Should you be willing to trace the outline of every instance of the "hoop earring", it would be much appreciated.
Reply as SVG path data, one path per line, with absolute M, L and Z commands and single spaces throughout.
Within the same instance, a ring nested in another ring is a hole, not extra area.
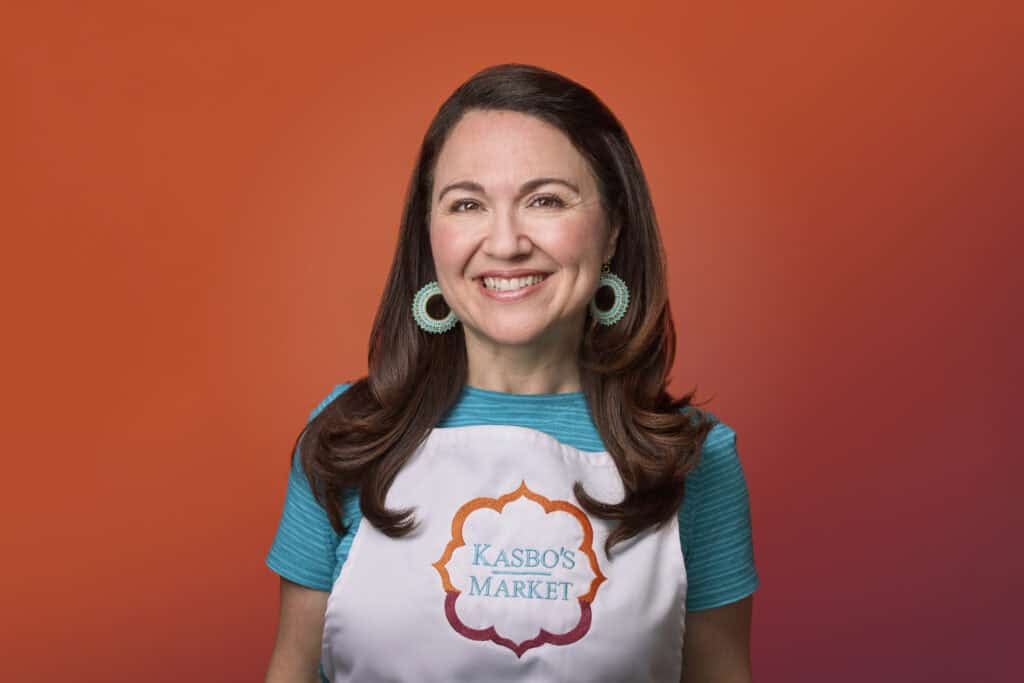
M 412 304 L 412 312 L 417 325 L 426 332 L 438 334 L 446 332 L 453 328 L 459 320 L 452 309 L 448 315 L 442 319 L 432 318 L 427 309 L 427 303 L 434 295 L 441 295 L 441 289 L 436 281 L 431 281 L 420 289 L 414 296 Z
M 611 287 L 615 295 L 613 306 L 604 312 L 597 305 L 597 299 L 596 292 L 590 303 L 590 312 L 599 323 L 606 326 L 614 325 L 624 316 L 629 304 L 629 290 L 624 281 L 618 276 L 610 272 L 610 265 L 606 262 L 602 267 L 598 289 L 604 286 Z

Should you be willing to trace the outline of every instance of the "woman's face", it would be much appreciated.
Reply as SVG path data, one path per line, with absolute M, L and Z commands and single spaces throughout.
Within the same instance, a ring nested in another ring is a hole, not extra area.
M 439 284 L 445 299 L 462 323 L 469 343 L 500 345 L 555 345 L 574 342 L 582 330 L 586 309 L 598 285 L 601 265 L 613 255 L 619 227 L 609 227 L 589 165 L 560 130 L 537 118 L 511 111 L 469 110 L 451 132 L 436 161 L 430 211 L 430 240 Z

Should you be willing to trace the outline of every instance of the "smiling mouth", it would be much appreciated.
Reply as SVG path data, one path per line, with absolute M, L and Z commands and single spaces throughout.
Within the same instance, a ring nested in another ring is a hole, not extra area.
M 509 278 L 487 277 L 480 278 L 483 285 L 487 290 L 498 292 L 514 292 L 538 284 L 547 278 L 548 274 L 533 275 L 515 278 Z

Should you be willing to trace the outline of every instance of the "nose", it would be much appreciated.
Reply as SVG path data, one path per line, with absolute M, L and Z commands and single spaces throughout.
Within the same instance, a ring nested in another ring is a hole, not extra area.
M 487 255 L 495 259 L 513 260 L 529 254 L 532 249 L 532 243 L 521 222 L 512 209 L 508 211 L 495 211 L 493 219 L 488 227 L 488 231 L 482 249 Z

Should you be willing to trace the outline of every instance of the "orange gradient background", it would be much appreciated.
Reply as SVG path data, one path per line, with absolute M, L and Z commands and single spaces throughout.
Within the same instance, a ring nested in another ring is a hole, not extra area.
M 559 71 L 593 89 L 625 123 L 648 175 L 668 252 L 679 345 L 672 391 L 698 390 L 697 397 L 735 428 L 750 491 L 760 589 L 756 592 L 752 652 L 756 681 L 1006 681 L 1017 668 L 1024 568 L 1018 483 L 1024 476 L 1020 415 L 1022 310 L 1022 11 L 1013 2 L 553 3 L 162 3 L 136 2 L 41 2 L 7 7 L 0 25 L 4 103 L 3 221 L 4 609 L 0 679 L 7 681 L 255 681 L 263 678 L 277 623 L 278 579 L 263 563 L 281 515 L 291 445 L 309 411 L 336 383 L 364 374 L 368 332 L 392 255 L 405 189 L 419 143 L 437 107 L 457 85 L 485 65 L 523 61 Z

